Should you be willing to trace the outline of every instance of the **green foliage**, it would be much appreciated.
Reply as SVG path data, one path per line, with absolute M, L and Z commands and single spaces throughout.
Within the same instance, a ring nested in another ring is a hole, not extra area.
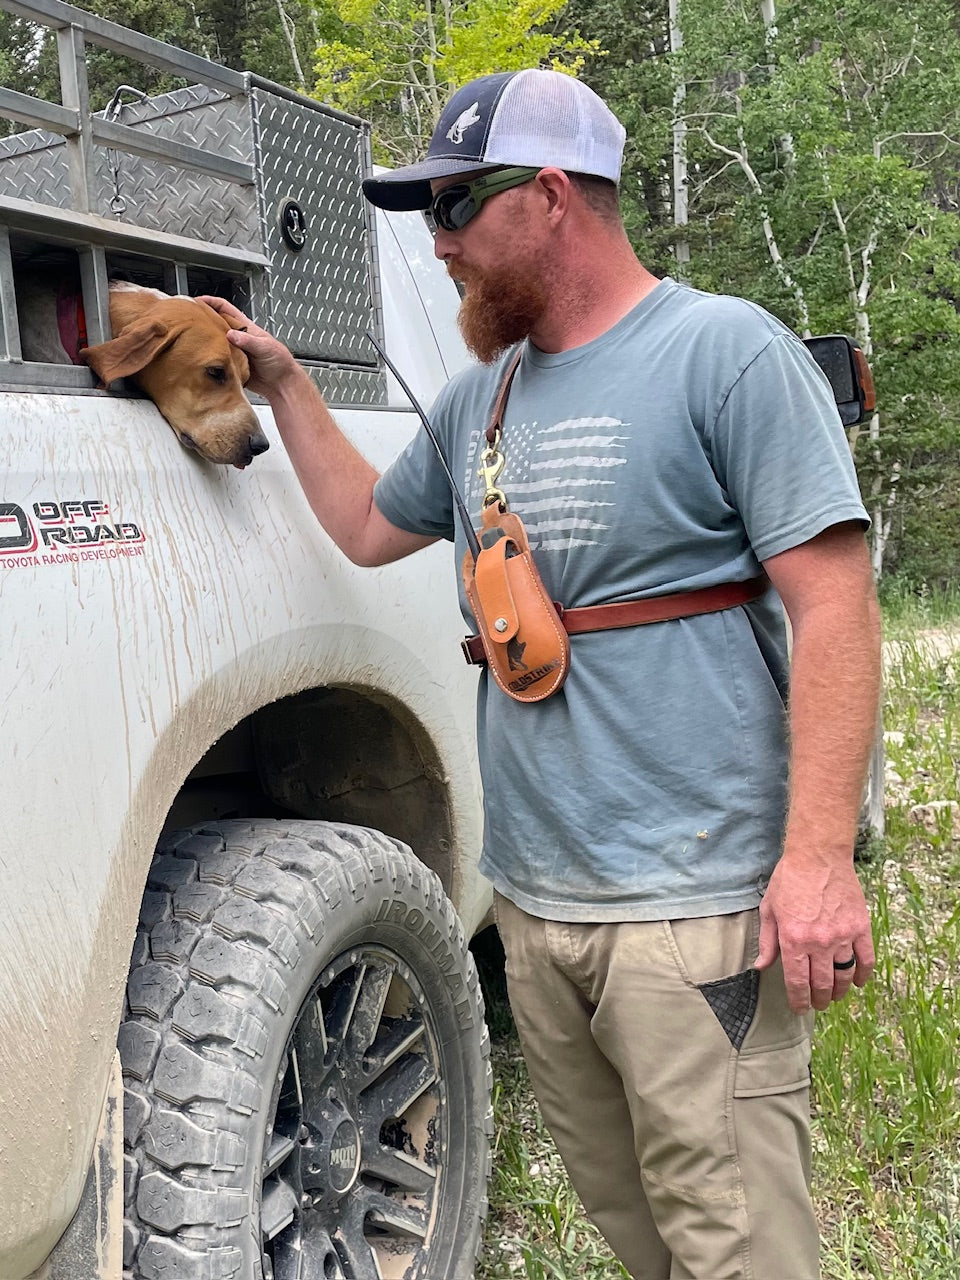
M 947 806 L 960 800 L 960 659 L 920 632 L 897 643 L 887 662 L 885 721 L 889 777 L 885 854 L 863 876 L 872 903 L 878 964 L 874 982 L 855 998 L 834 1006 L 818 1019 L 814 1063 L 817 1188 L 827 1224 L 825 1273 L 836 1278 L 906 1276 L 945 1280 L 954 1275 L 960 1234 L 956 1210 L 960 1175 L 958 1079 L 960 1075 L 960 899 L 957 888 L 960 864 L 955 813 Z
M 306 0 L 180 0 L 90 0 L 81 7 L 103 18 L 233 68 L 251 70 L 266 78 L 297 88 L 301 86 L 293 56 L 295 51 L 302 70 L 309 67 L 316 35 L 312 5 Z M 51 32 L 5 13 L 0 13 L 0 84 L 52 101 L 60 100 L 55 36 Z M 88 43 L 88 76 L 92 110 L 104 109 L 119 84 L 128 83 L 148 94 L 163 93 L 186 82 Z M 281 11 L 285 16 L 289 31 L 284 31 Z
M 454 7 L 411 0 L 321 0 L 317 10 L 320 41 L 315 58 L 317 97 L 373 121 L 378 158 L 393 164 L 412 162 L 422 153 L 447 98 L 456 87 L 482 74 L 542 65 L 576 74 L 586 53 L 597 53 L 599 46 L 582 38 L 577 31 L 564 33 L 555 29 L 554 20 L 565 0 L 468 0 Z
M 642 34 L 626 35 L 627 19 L 606 0 L 573 5 L 585 31 L 628 56 L 587 66 L 584 77 L 605 95 L 632 132 L 623 187 L 629 227 L 643 259 L 653 269 L 677 272 L 672 197 L 673 94 L 682 84 L 688 170 L 690 263 L 681 273 L 697 287 L 751 297 L 798 330 L 850 333 L 862 343 L 874 369 L 881 413 L 871 425 L 850 434 L 862 488 L 874 517 L 878 559 L 918 579 L 949 581 L 960 566 L 960 529 L 956 496 L 960 481 L 960 363 L 954 358 L 960 336 L 960 222 L 955 213 L 960 182 L 960 52 L 955 7 L 946 0 L 896 9 L 881 0 L 782 0 L 776 6 L 776 27 L 765 29 L 758 0 L 680 0 L 683 48 L 671 55 L 663 5 L 643 12 Z
M 902 574 L 892 574 L 883 576 L 879 584 L 879 594 L 883 617 L 883 628 L 885 640 L 907 637 L 919 629 L 960 628 L 960 577 L 946 585 L 921 579 L 916 580 Z

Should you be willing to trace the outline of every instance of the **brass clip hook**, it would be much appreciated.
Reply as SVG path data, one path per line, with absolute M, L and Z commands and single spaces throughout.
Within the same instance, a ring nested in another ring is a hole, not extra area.
M 488 443 L 481 455 L 481 465 L 477 474 L 483 478 L 485 486 L 483 501 L 483 508 L 498 502 L 505 511 L 508 505 L 506 497 L 502 490 L 496 487 L 496 481 L 504 469 L 506 458 L 499 448 L 501 435 L 498 427 L 492 443 Z

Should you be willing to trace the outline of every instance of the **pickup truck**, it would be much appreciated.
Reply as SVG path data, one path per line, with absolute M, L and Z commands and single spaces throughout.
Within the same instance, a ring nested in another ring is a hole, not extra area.
M 210 463 L 183 448 L 150 401 L 130 391 L 100 391 L 89 368 L 24 360 L 15 303 L 35 262 L 67 261 L 80 273 L 90 342 L 108 338 L 107 282 L 114 276 L 173 293 L 223 293 L 284 339 L 319 384 L 346 432 L 376 465 L 385 466 L 419 425 L 415 412 L 366 339 L 372 331 L 425 404 L 466 360 L 454 323 L 458 301 L 419 214 L 375 218 L 359 191 L 371 164 L 368 126 L 257 77 L 233 72 L 53 0 L 2 0 L 2 7 L 58 33 L 62 104 L 0 89 L 0 112 L 27 129 L 0 140 L 0 620 L 4 686 L 0 707 L 0 1277 L 4 1280 L 442 1280 L 471 1276 L 485 1211 L 491 1125 L 488 1039 L 469 940 L 488 915 L 491 894 L 476 873 L 482 821 L 474 739 L 475 673 L 466 666 L 449 552 L 439 546 L 385 571 L 354 569 L 318 528 L 278 439 L 268 406 L 254 406 L 270 448 L 243 471 Z M 186 87 L 150 99 L 125 88 L 103 114 L 88 111 L 85 66 L 90 43 L 177 75 Z

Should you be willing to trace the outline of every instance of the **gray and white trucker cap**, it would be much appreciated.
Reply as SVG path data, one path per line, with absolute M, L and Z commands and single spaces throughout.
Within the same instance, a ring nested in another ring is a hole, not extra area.
M 430 180 L 499 166 L 556 167 L 569 172 L 602 177 L 618 182 L 626 131 L 600 97 L 574 77 L 551 70 L 527 69 L 483 76 L 458 89 L 444 109 L 422 162 L 364 180 L 363 193 L 374 205 L 392 211 L 427 209 L 431 200 Z

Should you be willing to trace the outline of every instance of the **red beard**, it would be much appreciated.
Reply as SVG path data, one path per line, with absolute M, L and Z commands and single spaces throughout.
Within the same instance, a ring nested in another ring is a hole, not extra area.
M 458 317 L 458 325 L 468 349 L 484 364 L 491 364 L 509 347 L 529 336 L 546 308 L 547 297 L 542 275 L 528 265 L 496 268 L 483 271 L 462 264 L 450 267 L 450 275 L 464 284 L 466 291 Z

